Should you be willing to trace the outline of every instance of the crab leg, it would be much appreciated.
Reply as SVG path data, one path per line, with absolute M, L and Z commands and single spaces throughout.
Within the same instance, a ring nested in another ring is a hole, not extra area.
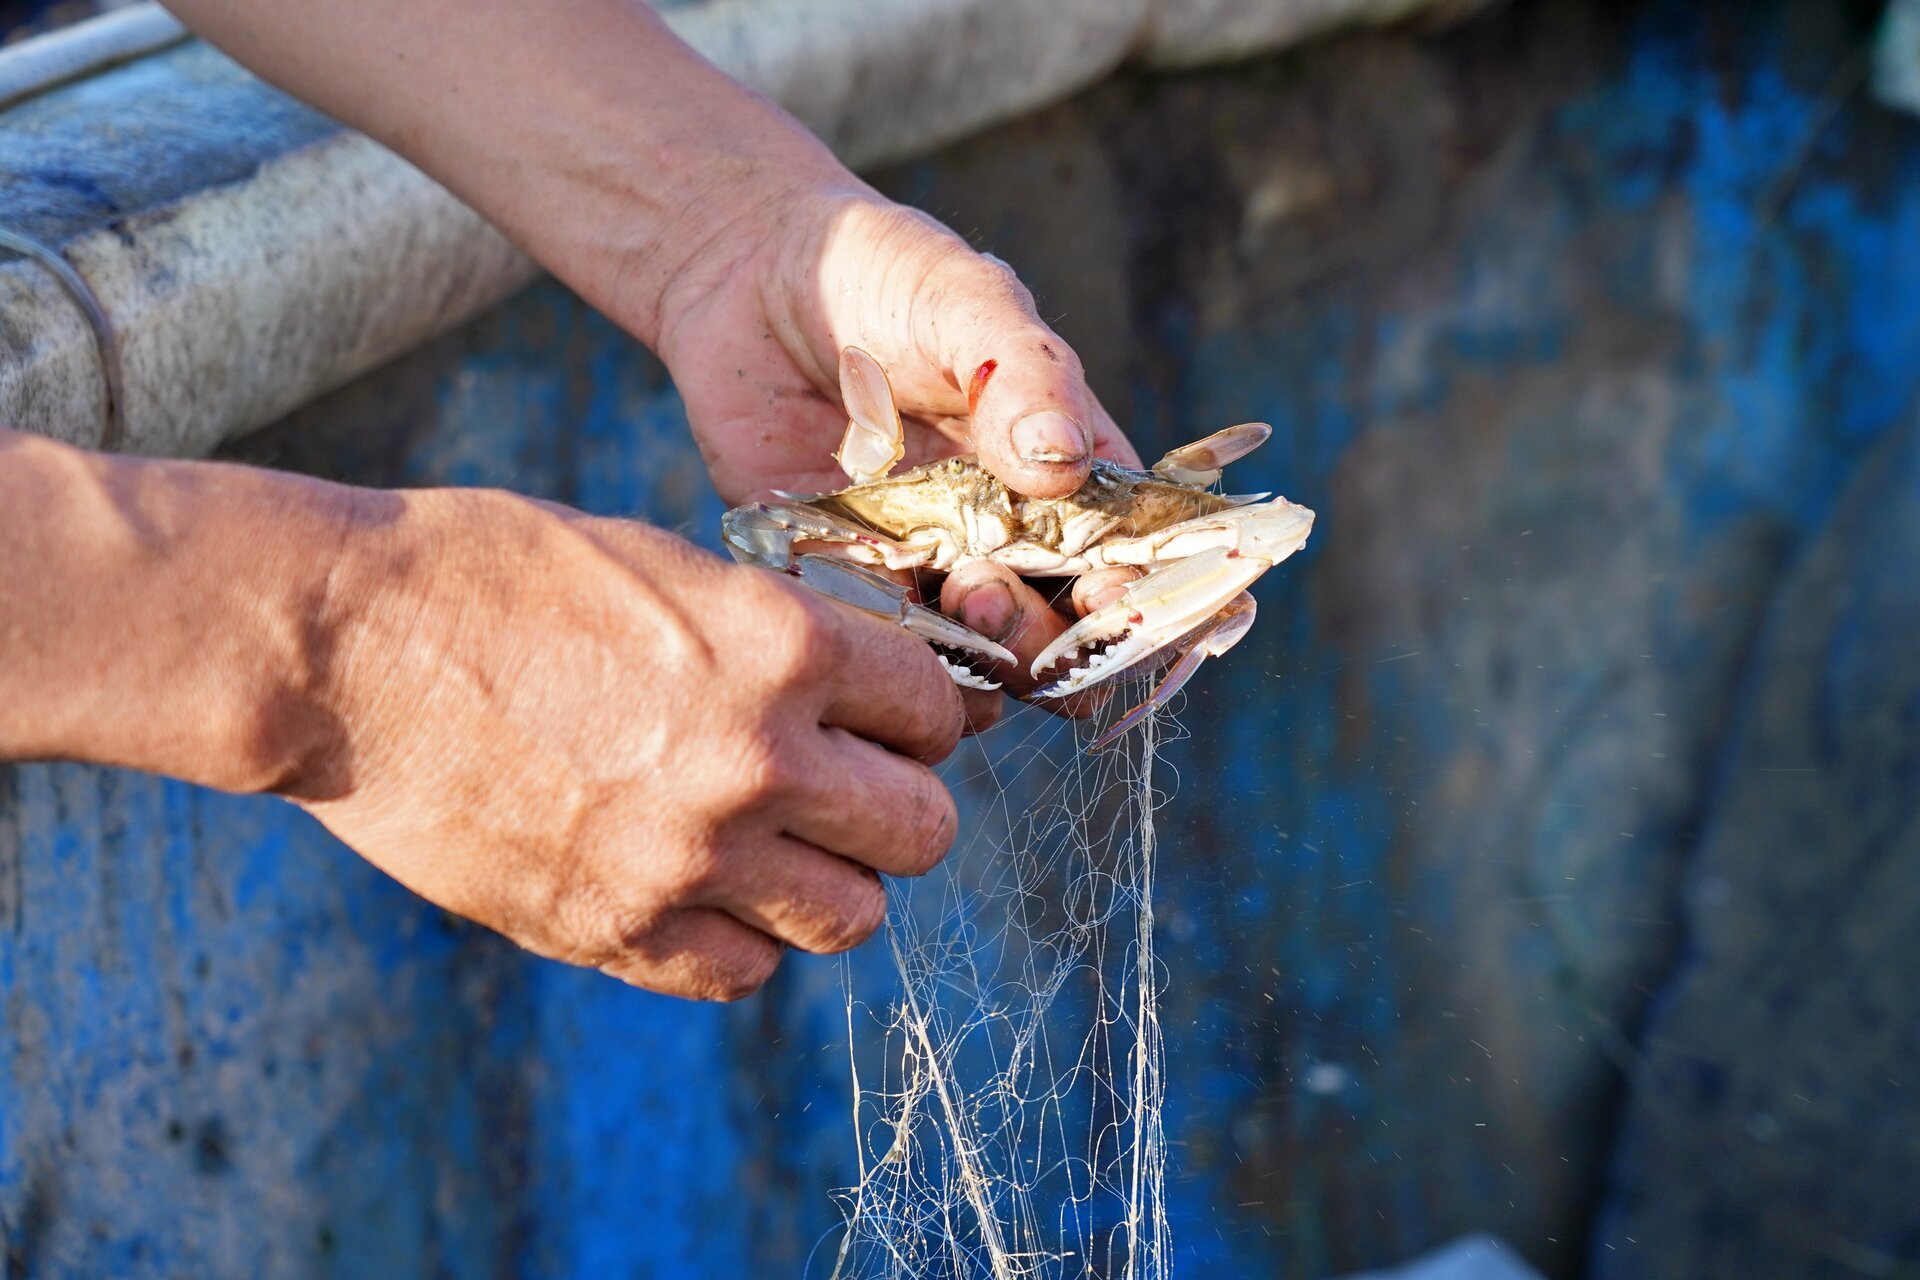
M 1217 657 L 1231 649 L 1250 629 L 1256 615 L 1256 605 L 1252 596 L 1242 591 L 1215 617 L 1176 643 L 1185 650 L 1170 667 L 1151 695 L 1118 719 L 1090 743 L 1088 750 L 1097 751 L 1110 745 L 1169 701 L 1209 657 Z
M 1282 497 L 1187 520 L 1139 537 L 1109 539 L 1089 548 L 1084 557 L 1091 567 L 1152 566 L 1189 558 L 1208 550 L 1234 550 L 1265 557 L 1275 564 L 1303 546 L 1313 521 L 1313 512 Z
M 814 591 L 900 624 L 934 646 L 936 655 L 955 682 L 967 688 L 996 689 L 1000 685 L 970 668 L 969 658 L 1012 663 L 1014 654 L 959 623 L 911 601 L 906 588 L 866 566 L 909 569 L 932 561 L 939 546 L 915 547 L 896 543 L 841 517 L 796 503 L 759 503 L 732 509 L 722 519 L 723 538 L 730 553 L 742 563 L 795 575 Z M 816 541 L 834 548 L 834 554 L 794 553 L 794 543 Z
M 783 571 L 791 567 L 795 542 L 819 542 L 833 545 L 837 558 L 890 569 L 911 569 L 933 564 L 940 550 L 939 542 L 900 542 L 884 537 L 852 520 L 797 502 L 751 503 L 728 511 L 722 518 L 722 536 L 730 553 L 741 562 Z

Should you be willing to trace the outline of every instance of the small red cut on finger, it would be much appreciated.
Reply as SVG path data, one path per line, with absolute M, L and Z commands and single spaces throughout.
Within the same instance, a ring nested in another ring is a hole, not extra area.
M 968 412 L 970 416 L 977 411 L 980 397 L 998 366 L 998 361 L 994 359 L 987 359 L 976 368 L 969 383 L 968 394 Z

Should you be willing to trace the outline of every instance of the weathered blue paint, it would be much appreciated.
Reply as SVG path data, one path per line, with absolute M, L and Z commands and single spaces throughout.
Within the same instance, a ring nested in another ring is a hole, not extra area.
M 48 766 L 11 772 L 5 823 L 18 840 L 0 968 L 6 995 L 5 1161 L 0 1180 L 14 1274 L 299 1273 L 325 1262 L 347 1275 L 375 1261 L 417 1275 L 445 1267 L 468 1273 L 495 1252 L 499 1224 L 456 1208 L 500 1194 L 504 1162 L 487 1154 L 480 1139 L 515 1092 L 507 1080 L 525 1033 L 486 1034 L 494 1016 L 515 1024 L 514 1003 L 448 1002 L 450 990 L 493 988 L 504 978 L 495 949 L 358 867 L 312 824 L 278 803 L 242 801 L 133 775 Z
M 212 48 L 193 43 L 124 66 L 107 77 L 79 81 L 9 110 L 0 138 L 0 169 L 8 178 L 0 190 L 0 225 L 54 244 L 134 214 L 160 208 L 185 195 L 251 176 L 263 161 L 338 134 L 342 126 L 268 88 Z
M 1239 70 L 1122 85 L 882 178 L 1020 266 L 1148 451 L 1232 420 L 1268 418 L 1277 436 L 1234 483 L 1284 491 L 1323 513 L 1314 546 L 1261 587 L 1261 626 L 1189 696 L 1190 739 L 1167 748 L 1181 788 L 1163 816 L 1172 1199 L 1180 1275 L 1309 1275 L 1390 1260 L 1469 1228 L 1495 1229 L 1560 1274 L 1760 1273 L 1738 1241 L 1762 1240 L 1770 1275 L 1920 1261 L 1897 1189 L 1920 1184 L 1912 1127 L 1914 828 L 1913 558 L 1920 387 L 1920 127 L 1874 110 L 1836 74 L 1869 30 L 1810 0 L 1715 13 L 1673 2 L 1635 9 L 1541 0 L 1436 41 L 1370 36 Z M 688 1008 L 525 957 L 392 887 L 289 808 L 106 771 L 40 766 L 0 774 L 0 1227 L 14 1274 L 793 1276 L 835 1222 L 828 1192 L 851 1177 L 838 966 L 797 959 L 762 998 L 731 1009 Z M 244 446 L 248 458 L 380 484 L 496 484 L 683 529 L 710 544 L 718 512 L 660 368 L 561 291 L 548 287 Z M 1786 1236 L 1760 1230 L 1782 1197 L 1807 1206 Z M 855 956 L 856 987 L 882 990 L 885 957 Z

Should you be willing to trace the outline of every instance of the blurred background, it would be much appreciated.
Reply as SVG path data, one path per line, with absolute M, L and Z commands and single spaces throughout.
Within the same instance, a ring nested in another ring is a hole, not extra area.
M 1243 419 L 1273 422 L 1275 439 L 1232 473 L 1235 490 L 1277 490 L 1321 513 L 1312 545 L 1261 583 L 1257 629 L 1192 684 L 1160 829 L 1170 1183 L 1177 1276 L 1319 1277 L 1395 1263 L 1469 1231 L 1497 1234 L 1551 1278 L 1920 1275 L 1920 118 L 1899 111 L 1898 20 L 1881 3 L 1516 0 L 1488 8 L 1326 5 L 1404 21 L 1352 31 L 1315 18 L 1256 55 L 1218 50 L 1101 71 L 934 148 L 857 144 L 870 115 L 842 122 L 875 182 L 1015 265 L 1145 455 Z M 290 807 L 99 768 L 0 769 L 0 1231 L 7 1275 L 795 1277 L 837 1221 L 830 1192 L 853 1181 L 838 967 L 796 956 L 761 996 L 728 1009 L 679 1004 L 539 960 L 408 895 Z M 712 547 L 719 515 L 672 388 L 651 356 L 550 281 L 482 310 L 263 429 L 236 420 L 224 456 L 372 485 L 489 484 L 674 527 Z M 190 43 L 7 106 L 0 116 L 0 221 L 57 245 L 257 174 L 271 156 L 327 144 L 334 130 Z M 0 308 L 0 363 L 27 364 L 35 340 Z M 12 4 L 0 16 L 16 32 L 74 15 Z

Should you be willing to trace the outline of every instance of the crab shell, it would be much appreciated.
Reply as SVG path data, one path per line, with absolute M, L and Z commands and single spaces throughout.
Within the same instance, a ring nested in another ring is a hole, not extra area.
M 1074 494 L 1057 498 L 1035 498 L 1014 493 L 970 456 L 940 460 L 896 475 L 808 500 L 805 504 L 822 512 L 843 516 L 894 542 L 871 563 L 949 571 L 966 560 L 990 559 L 1028 577 L 1069 577 L 1116 565 L 1145 565 L 1159 558 L 1132 542 L 1200 517 L 1215 515 L 1257 502 L 1260 497 L 1229 497 L 1159 479 L 1151 473 L 1096 459 L 1085 483 Z
M 1171 452 L 1147 472 L 1096 459 L 1083 486 L 1064 498 L 1035 498 L 1014 493 L 971 457 L 954 457 L 888 476 L 901 454 L 903 433 L 884 374 L 866 354 L 850 347 L 842 356 L 842 387 L 852 418 L 838 457 L 856 483 L 835 493 L 737 506 L 722 519 L 726 546 L 741 561 L 796 574 L 814 589 L 895 621 L 927 639 L 957 683 L 977 688 L 999 687 L 976 666 L 1013 661 L 1006 649 L 911 600 L 905 588 L 876 570 L 926 569 L 947 573 L 969 560 L 989 559 L 1027 577 L 1071 577 L 1110 567 L 1142 567 L 1149 571 L 1063 633 L 1031 666 L 1036 698 L 1056 698 L 1090 688 L 1164 652 L 1175 661 L 1153 696 L 1121 718 L 1094 746 L 1110 741 L 1170 698 L 1205 658 L 1225 652 L 1251 628 L 1255 605 L 1245 589 L 1264 572 L 1305 545 L 1314 513 L 1282 498 L 1219 495 L 1209 490 L 1224 466 L 1258 446 L 1270 433 L 1263 423 L 1232 427 Z

